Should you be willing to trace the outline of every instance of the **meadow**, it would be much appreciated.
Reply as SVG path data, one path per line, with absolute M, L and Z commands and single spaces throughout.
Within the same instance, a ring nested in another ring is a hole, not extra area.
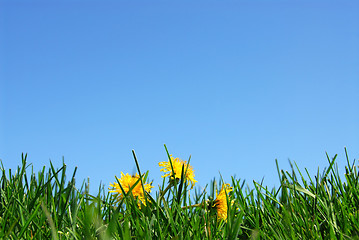
M 158 164 L 164 174 L 162 184 L 156 189 L 148 180 L 149 172 L 142 172 L 134 150 L 133 155 L 137 168 L 137 173 L 133 175 L 123 173 L 109 186 L 99 186 L 97 195 L 90 195 L 88 182 L 84 181 L 81 187 L 77 188 L 75 182 L 76 169 L 71 173 L 66 172 L 66 164 L 58 168 L 50 163 L 50 167 L 35 173 L 27 161 L 27 154 L 22 154 L 22 164 L 14 171 L 4 169 L 1 161 L 0 200 L 0 239 L 359 239 L 359 175 L 355 160 L 350 160 L 346 148 L 346 165 L 344 174 L 340 174 L 336 163 L 337 155 L 333 157 L 326 156 L 328 160 L 328 166 L 312 177 L 307 169 L 301 170 L 295 163 L 291 163 L 291 171 L 281 170 L 276 161 L 279 178 L 281 183 L 277 189 L 268 187 L 254 181 L 249 184 L 244 180 L 232 178 L 230 183 L 221 180 L 209 182 L 204 190 L 197 190 L 191 160 L 184 161 L 169 154 L 166 147 L 168 160 Z

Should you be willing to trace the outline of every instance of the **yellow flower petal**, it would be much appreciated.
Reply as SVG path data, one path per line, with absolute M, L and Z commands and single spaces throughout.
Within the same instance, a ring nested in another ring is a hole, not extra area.
M 164 172 L 170 172 L 165 174 L 161 177 L 175 176 L 176 180 L 181 178 L 182 169 L 182 165 L 185 172 L 185 177 L 186 181 L 190 181 L 193 189 L 194 184 L 197 182 L 194 178 L 194 171 L 191 165 L 186 163 L 188 161 L 184 161 L 178 158 L 174 158 L 170 155 L 174 173 L 173 175 L 171 165 L 169 160 L 167 161 L 159 162 L 159 166 L 164 168 L 159 171 Z
M 139 199 L 145 205 L 145 201 L 143 189 L 141 185 L 141 182 L 135 183 L 139 180 L 139 176 L 137 173 L 133 176 L 132 176 L 127 173 L 126 176 L 122 171 L 121 174 L 121 178 L 120 178 L 115 177 L 119 180 L 110 185 L 109 192 L 115 193 L 117 196 L 118 200 L 122 199 L 123 197 L 123 193 L 119 184 L 118 185 L 118 181 L 121 185 L 125 193 L 128 193 L 132 186 L 136 184 L 136 185 L 132 190 L 131 192 L 134 197 Z M 150 183 L 144 183 L 144 187 L 146 192 L 150 192 L 153 187 Z
M 216 199 L 213 206 L 217 211 L 217 215 L 219 219 L 227 220 L 227 214 L 228 210 L 227 199 L 228 193 L 232 191 L 233 189 L 234 188 L 230 187 L 230 184 L 223 184 L 221 189 L 218 195 L 218 191 L 216 194 Z

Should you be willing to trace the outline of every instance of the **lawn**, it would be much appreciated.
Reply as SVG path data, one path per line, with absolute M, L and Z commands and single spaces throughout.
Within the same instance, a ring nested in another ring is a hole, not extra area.
M 281 180 L 279 188 L 271 188 L 256 182 L 248 184 L 243 180 L 232 178 L 231 182 L 225 182 L 221 179 L 209 183 L 203 191 L 197 189 L 190 161 L 185 161 L 171 156 L 166 149 L 168 160 L 159 164 L 164 174 L 162 185 L 156 190 L 148 180 L 148 172 L 142 172 L 134 150 L 133 154 L 137 169 L 135 176 L 124 173 L 109 186 L 100 186 L 97 195 L 90 195 L 88 183 L 84 181 L 81 188 L 77 188 L 75 184 L 76 169 L 70 174 L 66 172 L 66 164 L 58 168 L 50 163 L 50 167 L 35 174 L 27 160 L 27 154 L 22 154 L 22 164 L 15 172 L 5 169 L 1 162 L 0 231 L 0 239 L 216 239 L 359 239 L 359 175 L 355 160 L 350 160 L 345 149 L 347 163 L 344 175 L 339 173 L 336 161 L 337 155 L 331 158 L 327 154 L 328 166 L 312 177 L 307 169 L 301 170 L 295 163 L 291 164 L 291 171 L 282 171 L 277 164 L 278 174 Z

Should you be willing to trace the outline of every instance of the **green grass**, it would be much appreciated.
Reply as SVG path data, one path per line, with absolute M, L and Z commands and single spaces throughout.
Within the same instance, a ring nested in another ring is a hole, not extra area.
M 227 221 L 217 219 L 216 211 L 208 207 L 215 197 L 216 189 L 221 189 L 215 181 L 207 185 L 206 190 L 191 189 L 183 179 L 169 183 L 166 177 L 159 189 L 153 189 L 152 193 L 146 195 L 146 205 L 139 206 L 130 192 L 119 202 L 105 189 L 109 186 L 100 186 L 97 196 L 90 195 L 88 185 L 85 181 L 80 189 L 75 188 L 75 171 L 68 176 L 65 165 L 57 169 L 50 163 L 50 169 L 44 168 L 35 175 L 26 160 L 27 155 L 22 155 L 22 164 L 15 172 L 5 170 L 1 162 L 0 239 L 203 239 L 359 239 L 359 176 L 355 160 L 351 162 L 345 149 L 347 163 L 343 177 L 338 171 L 336 156 L 328 159 L 328 167 L 314 176 L 309 175 L 307 169 L 303 172 L 294 163 L 290 172 L 283 171 L 277 166 L 281 183 L 278 189 L 271 189 L 256 182 L 251 188 L 244 181 L 232 178 L 233 191 L 229 193 L 228 202 L 234 201 L 229 205 Z M 145 172 L 142 180 L 137 183 L 143 185 L 149 173 Z M 135 159 L 139 171 L 139 162 Z

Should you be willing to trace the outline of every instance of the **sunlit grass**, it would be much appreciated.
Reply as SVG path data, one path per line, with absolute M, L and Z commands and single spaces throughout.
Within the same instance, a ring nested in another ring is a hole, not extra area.
M 314 176 L 309 175 L 306 168 L 303 173 L 294 163 L 290 172 L 283 171 L 277 166 L 281 181 L 278 189 L 269 188 L 256 182 L 250 187 L 242 180 L 233 178 L 231 183 L 212 181 L 202 192 L 194 186 L 192 190 L 195 169 L 189 166 L 189 161 L 175 167 L 167 150 L 169 175 L 164 176 L 162 184 L 158 189 L 153 188 L 151 193 L 147 180 L 150 172 L 141 172 L 139 163 L 133 150 L 138 175 L 123 181 L 114 177 L 117 192 L 108 192 L 109 186 L 100 186 L 97 196 L 90 195 L 88 185 L 85 181 L 80 189 L 76 188 L 75 181 L 76 170 L 68 176 L 65 164 L 57 169 L 50 163 L 50 169 L 43 168 L 38 174 L 33 172 L 26 160 L 27 155 L 22 155 L 22 163 L 15 172 L 1 168 L 0 223 L 0 239 L 359 239 L 359 176 L 355 160 L 351 162 L 345 149 L 347 163 L 344 176 L 340 174 L 336 162 L 336 155 L 332 158 L 328 157 L 328 167 Z

